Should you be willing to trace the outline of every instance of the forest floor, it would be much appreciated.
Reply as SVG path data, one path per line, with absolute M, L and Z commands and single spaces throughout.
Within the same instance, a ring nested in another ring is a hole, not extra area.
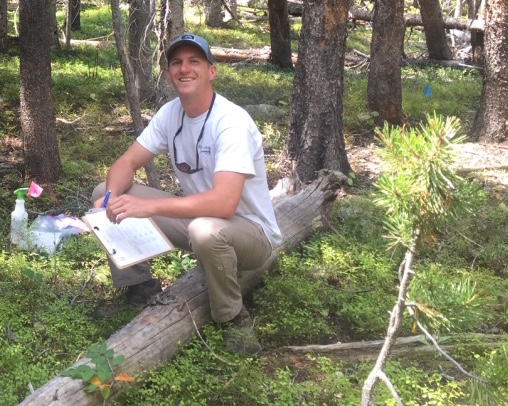
M 455 146 L 458 151 L 458 170 L 464 176 L 476 178 L 481 182 L 491 197 L 501 202 L 508 200 L 508 143 L 500 144 L 487 144 L 475 142 L 466 142 Z M 372 142 L 368 141 L 346 147 L 349 162 L 356 176 L 353 187 L 347 190 L 353 194 L 368 191 L 381 173 L 382 169 L 381 162 L 375 151 L 376 145 Z M 304 377 L 306 373 L 306 369 L 308 362 L 308 355 L 304 349 L 301 351 L 282 348 L 275 349 L 263 349 L 264 366 L 269 370 L 289 364 L 291 370 L 296 371 Z M 337 357 L 345 361 L 349 360 L 354 363 L 352 359 L 374 360 L 377 356 L 372 356 L 376 351 L 364 351 L 360 350 L 349 354 L 343 353 L 326 352 L 326 356 Z
M 455 146 L 458 151 L 458 169 L 463 175 L 470 174 L 481 181 L 486 189 L 491 193 L 495 193 L 498 199 L 508 195 L 508 142 L 501 144 L 487 144 L 476 142 L 466 142 Z M 360 145 L 352 145 L 347 147 L 347 154 L 349 162 L 356 176 L 358 187 L 369 187 L 377 178 L 381 170 L 381 163 L 374 150 L 376 147 L 374 143 L 368 144 L 364 143 Z

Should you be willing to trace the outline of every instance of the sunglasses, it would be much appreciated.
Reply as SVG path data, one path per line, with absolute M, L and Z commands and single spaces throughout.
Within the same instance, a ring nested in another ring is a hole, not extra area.
M 203 136 L 204 130 L 205 125 L 211 112 L 214 102 L 216 94 L 214 92 L 211 104 L 202 127 L 198 138 L 196 142 L 196 167 L 193 169 L 188 163 L 184 162 L 179 163 L 177 157 L 177 152 L 176 145 L 175 141 L 177 136 L 181 134 L 183 127 L 183 120 L 185 115 L 185 111 L 182 113 L 181 124 L 175 134 L 173 139 L 174 157 L 175 165 L 178 170 L 184 173 L 193 174 L 202 170 L 203 168 L 199 168 L 199 154 L 198 147 L 199 143 Z

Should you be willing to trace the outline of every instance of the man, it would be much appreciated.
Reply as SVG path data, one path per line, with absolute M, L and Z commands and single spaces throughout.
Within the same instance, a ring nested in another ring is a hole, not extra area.
M 239 331 L 252 331 L 252 321 L 243 303 L 236 271 L 260 268 L 269 258 L 273 247 L 280 243 L 282 239 L 275 217 L 268 190 L 261 134 L 250 116 L 241 108 L 214 92 L 212 85 L 217 73 L 208 43 L 198 35 L 186 34 L 174 39 L 167 50 L 168 68 L 166 72 L 179 97 L 164 105 L 155 115 L 147 127 L 132 145 L 110 168 L 106 181 L 95 189 L 92 197 L 95 207 L 100 207 L 107 189 L 111 193 L 106 208 L 108 218 L 116 224 L 128 217 L 152 217 L 174 245 L 183 249 L 192 250 L 205 272 L 209 293 L 212 319 L 219 324 L 228 322 Z M 183 197 L 177 197 L 162 191 L 133 183 L 135 172 L 153 159 L 158 154 L 168 154 L 183 192 Z M 148 262 L 120 270 L 110 263 L 114 287 L 128 287 L 128 298 L 143 300 L 160 291 L 160 283 L 151 276 Z M 254 353 L 260 350 L 258 342 L 238 342 L 234 338 L 226 342 L 226 347 L 233 351 Z

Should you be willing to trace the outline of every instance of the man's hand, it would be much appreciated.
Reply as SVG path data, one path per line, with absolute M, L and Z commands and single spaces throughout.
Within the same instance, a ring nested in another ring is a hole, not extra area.
M 153 200 L 140 198 L 133 196 L 124 194 L 115 198 L 110 197 L 106 210 L 107 212 L 107 216 L 111 222 L 118 224 L 123 220 L 128 217 L 144 218 L 153 216 L 154 214 L 151 208 L 152 206 Z
M 104 200 L 104 196 L 96 200 L 93 204 L 93 209 L 94 207 L 96 209 L 101 208 L 103 200 Z
M 113 222 L 117 221 L 111 213 L 111 203 L 120 197 L 124 196 L 124 194 L 132 185 L 135 171 L 144 166 L 153 159 L 155 155 L 147 150 L 136 141 L 129 147 L 129 148 L 111 167 L 108 173 L 106 181 L 107 187 L 111 192 L 106 209 L 107 209 L 108 216 Z M 100 208 L 104 199 L 99 199 L 93 203 L 95 208 Z M 146 216 L 136 216 L 139 217 L 148 217 Z

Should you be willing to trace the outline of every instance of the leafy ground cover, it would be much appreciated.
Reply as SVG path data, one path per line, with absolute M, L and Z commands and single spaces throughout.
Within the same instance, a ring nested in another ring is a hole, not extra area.
M 202 336 L 185 346 L 173 362 L 137 378 L 113 404 L 122 405 L 324 405 L 358 405 L 363 381 L 370 370 L 372 357 L 365 354 L 316 353 L 304 354 L 288 350 L 286 346 L 382 339 L 397 289 L 396 275 L 401 253 L 387 251 L 381 212 L 373 204 L 371 181 L 376 177 L 375 158 L 371 153 L 372 127 L 364 113 L 367 73 L 366 67 L 346 70 L 344 88 L 344 130 L 352 165 L 360 175 L 352 186 L 345 188 L 334 209 L 330 232 L 315 234 L 297 250 L 282 256 L 259 290 L 248 299 L 264 349 L 264 355 L 258 360 L 242 359 L 223 351 L 221 332 L 212 324 L 205 326 Z M 506 188 L 496 186 L 507 173 L 499 168 L 495 173 L 484 171 L 467 172 L 469 177 L 479 179 L 483 192 L 473 196 L 477 212 L 448 224 L 418 259 L 410 296 L 429 308 L 420 317 L 469 371 L 488 378 L 492 387 L 482 388 L 468 380 L 442 358 L 432 353 L 416 353 L 391 359 L 387 372 L 407 405 L 504 404 L 507 393 L 507 346 L 471 334 L 506 334 L 508 330 L 508 216 Z M 0 336 L 0 405 L 15 405 L 29 394 L 29 384 L 36 389 L 82 356 L 91 344 L 102 342 L 141 310 L 126 303 L 121 291 L 112 288 L 104 254 L 94 239 L 87 235 L 71 238 L 54 257 L 15 249 L 8 241 L 9 215 L 13 207 L 13 190 L 24 184 L 19 173 L 13 172 L 1 178 L 0 324 L 4 332 Z M 91 190 L 133 139 L 124 102 L 121 74 L 113 47 L 95 48 L 85 45 L 53 53 L 54 97 L 64 176 L 56 186 L 56 202 L 46 195 L 27 202 L 31 219 L 48 210 L 78 215 L 88 208 Z M 467 132 L 480 98 L 481 80 L 478 71 L 406 67 L 403 72 L 404 109 L 411 122 L 417 123 L 433 110 L 444 116 L 457 115 Z M 216 90 L 241 105 L 272 104 L 286 111 L 291 99 L 293 72 L 258 63 L 240 63 L 233 65 L 220 64 Z M 19 162 L 22 148 L 19 112 L 18 60 L 15 50 L 0 60 L 0 129 L 3 161 Z M 268 45 L 266 21 L 218 29 L 206 28 L 198 17 L 188 18 L 189 29 L 206 36 L 211 42 L 240 47 Z M 270 177 L 275 179 L 285 170 L 280 158 L 287 127 L 287 115 L 278 121 L 258 120 L 265 139 Z M 111 32 L 108 8 L 89 3 L 83 11 L 81 39 L 108 36 Z M 166 287 L 195 264 L 192 256 L 177 252 L 155 260 L 153 270 Z M 348 38 L 349 48 L 368 52 L 368 30 L 353 29 Z M 386 390 L 380 386 L 375 399 L 381 405 L 395 404 Z M 163 158 L 156 163 L 164 177 L 164 187 L 173 187 Z M 413 35 L 407 42 L 407 53 L 419 53 L 422 46 Z M 412 320 L 406 319 L 403 334 L 412 335 Z M 431 90 L 431 98 L 423 91 L 428 84 Z M 143 110 L 148 118 L 152 112 L 148 106 Z

